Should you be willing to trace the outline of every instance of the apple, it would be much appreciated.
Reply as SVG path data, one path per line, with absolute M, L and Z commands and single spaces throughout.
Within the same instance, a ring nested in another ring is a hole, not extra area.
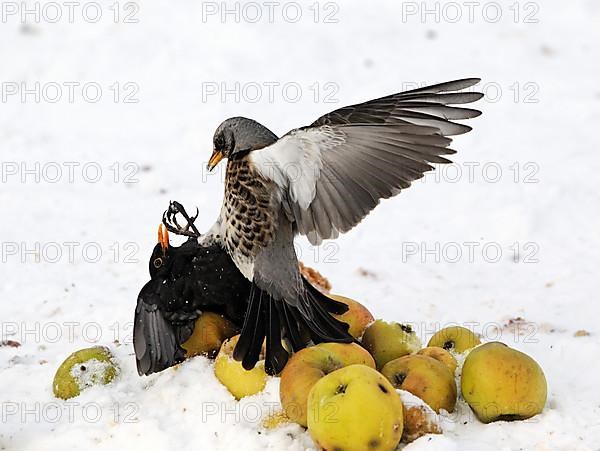
M 468 329 L 460 326 L 450 326 L 442 329 L 432 336 L 428 343 L 428 347 L 439 347 L 449 351 L 460 353 L 479 345 L 481 342 L 478 336 Z
M 422 348 L 422 344 L 419 338 L 410 325 L 407 325 L 394 322 L 388 322 L 378 319 L 367 327 L 363 334 L 361 342 L 374 358 L 379 370 L 388 362 L 395 359 L 415 352 Z
M 266 429 L 274 429 L 279 427 L 290 423 L 290 419 L 287 417 L 283 411 L 276 411 L 262 420 L 262 426 Z
M 301 262 L 299 262 L 299 268 L 301 273 L 307 281 L 308 281 L 316 288 L 320 291 L 324 293 L 328 293 L 331 289 L 331 284 L 327 278 L 323 276 L 320 272 L 310 267 L 306 266 Z
M 112 354 L 108 348 L 101 346 L 96 346 L 90 348 L 82 349 L 75 352 L 68 356 L 58 368 L 53 381 L 53 393 L 57 398 L 68 399 L 79 395 L 81 391 L 94 385 L 105 385 L 111 382 L 119 374 L 119 369 Z
M 442 434 L 442 429 L 437 414 L 421 399 L 409 392 L 404 390 L 397 390 L 403 404 L 404 420 L 404 427 L 401 442 L 406 443 L 410 443 L 422 436 L 428 434 Z
M 420 350 L 415 354 L 419 355 L 423 355 L 428 356 L 437 360 L 446 365 L 450 371 L 454 376 L 458 363 L 456 359 L 451 353 L 444 349 L 439 347 L 427 347 Z
M 365 365 L 355 364 L 336 370 L 318 380 L 311 389 L 308 400 L 308 432 L 321 449 L 346 451 L 374 449 L 390 451 L 396 449 L 402 435 L 403 427 L 403 407 L 400 398 L 389 381 L 374 369 Z
M 233 351 L 240 335 L 237 335 L 225 341 L 224 341 L 216 358 L 214 368 L 215 374 L 218 379 L 229 391 L 238 400 L 244 397 L 253 395 L 262 391 L 266 384 L 268 377 L 264 368 L 264 357 L 265 353 L 264 344 L 259 361 L 252 370 L 245 370 L 240 362 L 233 359 Z
M 348 311 L 340 315 L 332 315 L 339 320 L 348 324 L 349 328 L 348 332 L 355 338 L 360 338 L 368 325 L 374 321 L 374 318 L 370 311 L 360 303 L 352 299 L 340 295 L 328 294 L 329 297 L 335 300 L 343 303 L 348 306 Z
M 454 377 L 442 362 L 424 355 L 409 355 L 390 361 L 382 368 L 381 372 L 392 384 L 396 388 L 408 391 L 423 400 L 437 413 L 442 409 L 452 413 L 454 409 L 457 397 L 456 383 Z
M 461 388 L 463 396 L 480 421 L 487 423 L 499 420 L 515 420 L 526 419 L 542 412 L 547 398 L 547 384 L 545 376 L 541 368 L 536 361 L 526 354 L 511 348 L 500 342 L 490 342 L 473 349 L 466 358 L 462 369 Z
M 238 329 L 231 321 L 220 314 L 212 312 L 203 312 L 196 321 L 192 334 L 181 346 L 186 352 L 186 359 L 198 355 L 205 355 L 210 358 L 214 358 L 220 349 L 223 341 L 239 333 Z
M 318 380 L 331 372 L 352 364 L 360 364 L 375 368 L 375 363 L 370 353 L 356 343 L 322 343 L 301 350 L 292 355 L 281 374 L 280 389 L 280 398 L 285 414 L 293 421 L 303 426 L 307 427 L 307 403 L 309 392 Z

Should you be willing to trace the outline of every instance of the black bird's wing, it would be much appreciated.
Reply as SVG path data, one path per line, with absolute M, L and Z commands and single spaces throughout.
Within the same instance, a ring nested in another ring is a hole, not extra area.
M 344 107 L 322 116 L 309 126 L 293 130 L 271 145 L 250 153 L 250 160 L 262 176 L 275 182 L 282 192 L 283 205 L 287 215 L 295 225 L 297 233 L 306 235 L 314 245 L 325 239 L 335 238 L 354 227 L 383 199 L 394 196 L 432 169 L 431 163 L 451 163 L 445 156 L 456 152 L 447 146 L 452 142 L 450 137 L 471 131 L 470 127 L 452 121 L 472 118 L 482 114 L 477 110 L 454 106 L 473 102 L 481 98 L 482 94 L 474 92 L 457 92 L 477 84 L 480 79 L 470 78 L 440 84 L 395 94 L 355 105 Z
M 160 302 L 159 291 L 162 284 L 158 284 L 154 281 L 150 281 L 140 291 L 135 312 L 133 339 L 137 367 L 139 375 L 146 375 L 161 371 L 183 361 L 185 355 L 172 324 L 166 320 L 164 315 L 160 308 Z

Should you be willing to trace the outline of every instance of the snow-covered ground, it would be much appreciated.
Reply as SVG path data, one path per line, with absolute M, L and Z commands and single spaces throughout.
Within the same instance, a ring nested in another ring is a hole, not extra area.
M 200 208 L 199 229 L 209 228 L 221 205 L 222 177 L 203 173 L 215 127 L 226 117 L 245 114 L 281 134 L 337 107 L 428 83 L 479 75 L 486 98 L 477 105 L 485 114 L 471 123 L 475 131 L 456 140 L 456 165 L 432 174 L 395 199 L 386 201 L 352 232 L 317 251 L 299 239 L 301 258 L 331 279 L 335 292 L 363 301 L 377 317 L 415 323 L 424 340 L 447 322 L 467 323 L 491 339 L 499 339 L 533 356 L 545 368 L 550 396 L 544 413 L 528 422 L 482 424 L 472 419 L 463 403 L 443 436 L 423 437 L 406 450 L 599 449 L 600 429 L 598 286 L 600 211 L 599 161 L 596 133 L 600 122 L 600 7 L 595 0 L 528 2 L 328 2 L 295 4 L 291 2 L 242 4 L 211 2 L 151 0 L 140 3 L 76 3 L 70 20 L 67 3 L 39 4 L 39 21 L 31 11 L 22 22 L 23 8 L 35 11 L 36 2 L 3 2 L 0 26 L 0 126 L 2 242 L 0 297 L 1 339 L 21 342 L 21 347 L 0 346 L 0 449 L 304 449 L 313 445 L 308 434 L 295 425 L 265 431 L 260 420 L 278 405 L 278 380 L 270 380 L 265 392 L 237 403 L 215 378 L 209 361 L 198 357 L 166 372 L 142 379 L 137 375 L 131 342 L 132 320 L 137 293 L 148 278 L 147 265 L 159 219 L 170 198 Z M 71 351 L 94 344 L 110 345 L 123 370 L 117 383 L 93 388 L 67 403 L 53 399 L 51 383 L 56 368 Z

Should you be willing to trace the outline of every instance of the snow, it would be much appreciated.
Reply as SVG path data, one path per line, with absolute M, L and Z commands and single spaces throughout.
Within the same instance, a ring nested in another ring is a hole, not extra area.
M 75 366 L 71 369 L 70 373 L 75 380 L 80 390 L 102 383 L 108 377 L 107 373 L 114 366 L 111 362 L 96 360 L 98 359 L 91 359 L 84 365 Z
M 469 76 L 481 76 L 487 97 L 477 105 L 485 114 L 470 122 L 475 131 L 455 140 L 457 175 L 448 167 L 377 208 L 358 228 L 317 250 L 299 239 L 301 258 L 330 278 L 335 292 L 363 301 L 379 318 L 413 323 L 424 341 L 446 323 L 465 323 L 490 339 L 499 339 L 537 359 L 549 381 L 549 399 L 544 413 L 528 421 L 482 425 L 460 400 L 454 424 L 443 423 L 445 435 L 422 437 L 405 450 L 593 450 L 600 441 L 599 338 L 597 290 L 599 204 L 597 130 L 600 113 L 599 5 L 593 1 L 499 3 L 503 15 L 497 23 L 483 18 L 481 2 L 470 23 L 464 2 L 460 21 L 447 7 L 421 20 L 421 8 L 435 8 L 435 2 L 319 2 L 317 24 L 308 4 L 302 6 L 303 17 L 296 24 L 284 19 L 279 8 L 271 24 L 262 2 L 263 18 L 255 24 L 250 10 L 239 20 L 203 15 L 222 3 L 154 0 L 138 4 L 137 23 L 124 23 L 124 16 L 135 11 L 120 2 L 118 24 L 108 3 L 101 2 L 102 18 L 95 24 L 82 19 L 80 6 L 70 24 L 65 5 L 61 21 L 49 23 L 54 13 L 47 9 L 38 24 L 33 16 L 8 15 L 13 2 L 4 2 L 0 35 L 2 103 L 0 113 L 2 235 L 1 338 L 21 342 L 21 347 L 0 346 L 1 449 L 280 449 L 299 450 L 313 446 L 308 434 L 293 424 L 267 431 L 261 419 L 278 405 L 278 380 L 270 380 L 264 393 L 236 402 L 214 377 L 210 361 L 198 357 L 164 373 L 138 378 L 131 343 L 133 312 L 138 291 L 148 278 L 147 265 L 160 216 L 171 198 L 201 210 L 197 228 L 207 230 L 220 211 L 223 172 L 208 176 L 203 170 L 212 150 L 212 131 L 226 116 L 251 116 L 280 135 L 335 108 L 415 86 Z M 57 366 L 74 350 L 95 345 L 109 345 L 122 368 L 118 380 L 108 386 L 92 387 L 68 402 L 52 398 L 52 379 Z M 88 100 L 98 85 L 103 94 L 97 103 L 85 100 L 80 88 L 88 82 Z M 30 93 L 21 101 L 22 88 L 33 90 L 40 82 L 40 102 Z M 78 82 L 72 104 L 68 99 L 68 82 Z M 240 96 L 220 96 L 239 82 Z M 57 83 L 62 89 L 62 99 L 52 104 Z M 300 99 L 293 103 L 294 88 L 301 87 Z M 278 83 L 269 99 L 269 83 Z M 331 14 L 339 23 L 324 23 Z M 256 102 L 256 85 L 263 89 Z

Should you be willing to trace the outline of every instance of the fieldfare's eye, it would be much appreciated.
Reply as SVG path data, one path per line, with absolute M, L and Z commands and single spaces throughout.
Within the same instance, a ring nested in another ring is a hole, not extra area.
M 225 144 L 223 135 L 219 135 L 215 138 L 214 145 L 215 145 L 215 149 L 220 150 L 221 150 L 224 148 Z
M 160 258 L 156 258 L 153 262 L 154 267 L 158 269 L 159 268 L 162 266 L 163 262 L 164 261 Z

